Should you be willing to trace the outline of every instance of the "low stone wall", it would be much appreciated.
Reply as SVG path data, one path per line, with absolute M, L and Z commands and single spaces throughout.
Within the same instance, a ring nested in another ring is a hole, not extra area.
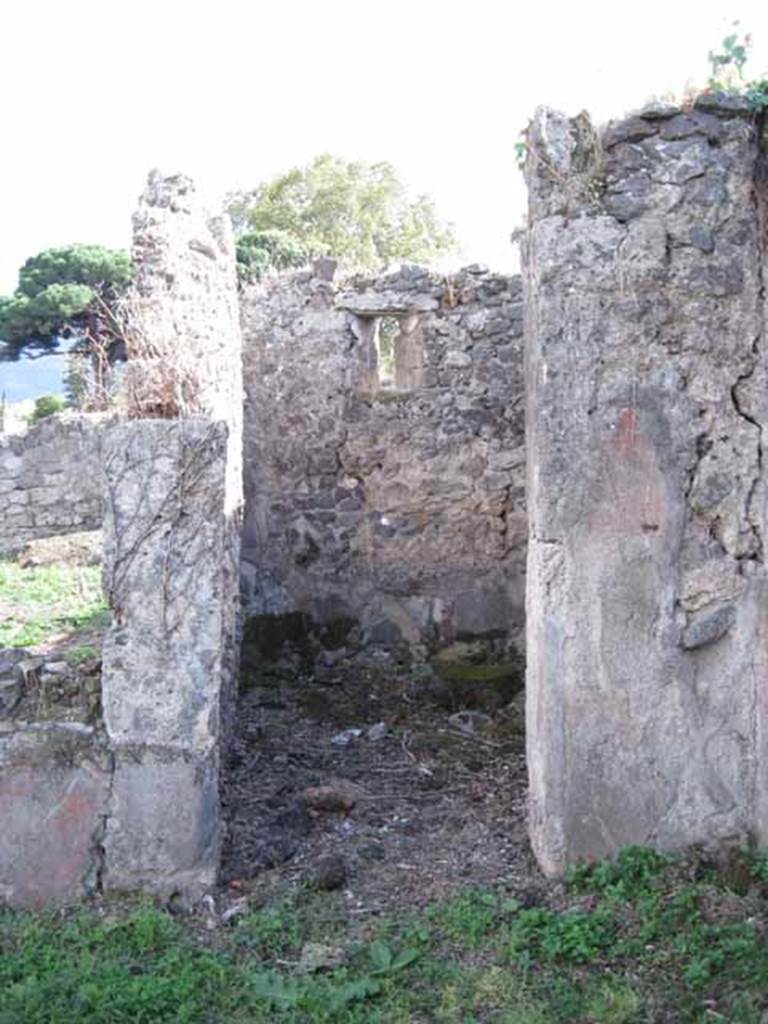
M 302 612 L 319 623 L 348 623 L 347 643 L 430 649 L 468 638 L 503 647 L 522 636 L 526 521 L 525 517 L 522 356 L 522 302 L 520 281 L 473 267 L 448 277 L 409 267 L 383 278 L 356 278 L 334 285 L 328 260 L 314 271 L 285 276 L 246 291 L 241 304 L 244 339 L 246 520 L 243 555 L 249 612 L 260 616 Z M 388 330 L 389 367 L 385 367 L 377 337 Z
M 21 650 L 0 650 L 0 889 L 0 903 L 37 906 L 74 901 L 99 890 L 102 876 L 104 827 L 109 811 L 113 761 L 98 720 L 98 664 L 75 668 L 64 662 L 50 662 Z
M 76 900 L 98 891 L 101 867 L 101 845 L 104 821 L 108 810 L 111 776 L 111 758 L 104 746 L 97 741 L 92 727 L 65 723 L 38 724 L 24 722 L 8 733 L 0 732 L 0 813 L 3 825 L 0 835 L 0 899 L 12 905 L 37 906 Z
M 24 434 L 0 436 L 0 554 L 13 554 L 22 549 L 27 541 L 41 537 L 99 528 L 102 520 L 102 482 L 100 468 L 100 439 L 106 418 L 101 415 L 58 414 L 45 419 Z

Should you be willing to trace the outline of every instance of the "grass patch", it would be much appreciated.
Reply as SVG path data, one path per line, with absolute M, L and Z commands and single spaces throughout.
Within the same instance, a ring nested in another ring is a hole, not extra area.
M 0 1024 L 251 1024 L 408 1024 L 425 1021 L 446 1024 L 644 1024 L 649 1021 L 694 1024 L 707 1020 L 760 1024 L 768 990 L 768 950 L 764 933 L 766 911 L 764 858 L 746 858 L 754 885 L 744 897 L 728 889 L 721 877 L 694 864 L 631 848 L 614 861 L 571 873 L 563 906 L 530 906 L 499 892 L 468 890 L 407 919 L 349 923 L 332 897 L 300 891 L 276 904 L 256 909 L 211 934 L 193 917 L 186 924 L 145 902 L 112 914 L 83 911 L 69 917 L 0 912 Z M 310 941 L 343 950 L 343 964 L 311 974 L 302 970 L 302 951 Z
M 109 615 L 101 587 L 101 569 L 97 566 L 79 566 L 54 565 L 23 568 L 13 561 L 0 561 L 0 646 L 23 647 L 41 643 L 61 633 L 83 628 L 105 626 L 109 621 Z
M 87 661 L 99 658 L 101 652 L 99 648 L 91 644 L 82 644 L 67 650 L 65 654 L 66 661 L 71 665 L 76 667 Z
M 437 665 L 437 671 L 445 679 L 449 681 L 466 682 L 495 682 L 510 679 L 520 680 L 521 676 L 521 667 L 518 661 L 498 664 L 484 665 L 469 665 L 455 664 Z

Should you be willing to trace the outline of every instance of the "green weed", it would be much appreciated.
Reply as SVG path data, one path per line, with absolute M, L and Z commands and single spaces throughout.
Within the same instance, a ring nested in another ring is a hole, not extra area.
M 98 658 L 100 654 L 100 650 L 95 645 L 85 644 L 72 648 L 67 651 L 65 656 L 68 663 L 74 666 L 78 666 L 87 661 Z
M 711 71 L 708 86 L 711 91 L 735 94 L 747 99 L 756 113 L 765 110 L 768 106 L 768 80 L 765 76 L 755 79 L 747 79 L 745 72 L 752 46 L 752 38 L 750 34 L 741 32 L 739 21 L 733 21 L 732 30 L 722 41 L 719 50 L 710 51 L 708 57 Z
M 760 1024 L 768 982 L 768 951 L 763 928 L 768 902 L 756 888 L 743 898 L 710 879 L 692 882 L 683 862 L 634 848 L 614 860 L 571 873 L 570 892 L 578 905 L 525 907 L 497 891 L 469 890 L 406 918 L 354 923 L 339 916 L 339 903 L 303 891 L 252 911 L 236 923 L 209 934 L 144 902 L 109 913 L 81 912 L 67 917 L 0 912 L 0 1024 L 319 1024 L 546 1024 L 643 1024 L 651 1019 L 696 1024 L 712 1019 Z M 301 953 L 309 939 L 343 950 L 343 966 L 306 973 Z M 754 854 L 753 871 L 761 877 L 765 862 Z
M 622 850 L 614 860 L 606 860 L 594 865 L 578 865 L 571 868 L 567 874 L 566 879 L 571 889 L 577 892 L 610 892 L 620 898 L 631 899 L 652 889 L 663 870 L 674 862 L 675 858 L 643 847 L 631 846 Z
M 533 908 L 521 911 L 510 928 L 508 951 L 511 960 L 527 964 L 538 959 L 545 961 L 563 961 L 573 963 L 588 963 L 612 947 L 618 928 L 618 923 L 611 909 L 602 908 L 593 912 L 573 911 L 561 914 L 542 908 Z
M 471 948 L 477 948 L 504 914 L 513 913 L 519 909 L 520 904 L 513 900 L 501 900 L 495 893 L 479 890 L 469 890 L 431 909 L 427 917 L 437 926 L 443 935 L 452 940 L 465 943 Z
M 86 627 L 104 626 L 110 620 L 101 589 L 101 572 L 98 566 L 74 567 L 57 565 L 23 568 L 13 561 L 2 560 L 0 567 L 0 646 L 29 646 L 43 642 L 56 634 Z
M 241 918 L 238 922 L 234 935 L 236 944 L 263 959 L 269 961 L 298 953 L 305 936 L 304 922 L 302 916 L 290 901 L 283 901 L 272 906 L 259 909 Z

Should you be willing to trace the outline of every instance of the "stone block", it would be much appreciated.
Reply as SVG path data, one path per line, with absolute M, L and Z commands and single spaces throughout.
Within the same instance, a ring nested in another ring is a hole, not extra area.
M 138 380 L 142 380 L 142 370 L 148 371 L 132 398 L 135 416 L 156 416 L 157 384 L 168 383 L 167 393 L 159 396 L 161 406 L 171 400 L 163 415 L 201 416 L 228 423 L 228 509 L 238 513 L 242 502 L 242 431 L 243 395 L 237 277 L 233 234 L 229 216 L 209 216 L 192 180 L 182 175 L 166 175 L 152 170 L 134 216 L 133 258 L 136 264 L 135 290 L 132 296 L 132 324 L 136 337 L 128 366 L 135 362 Z
M 113 784 L 104 844 L 105 864 L 103 883 L 105 890 L 145 890 L 169 896 L 176 891 L 192 896 L 201 894 L 215 884 L 218 869 L 220 840 L 220 820 L 218 790 L 218 758 L 215 751 L 202 758 L 173 750 L 119 748 L 116 752 Z
M 229 571 L 235 542 L 226 508 L 227 426 L 200 419 L 136 421 L 115 426 L 105 435 L 104 446 L 108 496 L 104 533 L 105 584 L 114 617 L 103 648 L 103 700 L 105 724 L 113 744 L 144 744 L 207 752 L 219 739 L 221 692 L 226 686 L 225 646 L 232 643 L 238 606 L 238 579 Z
M 472 589 L 458 593 L 454 602 L 454 626 L 458 639 L 473 638 L 491 635 L 504 636 L 510 628 L 514 613 L 508 588 L 490 585 L 485 587 L 479 584 Z M 521 616 L 518 608 L 518 623 Z
M 45 725 L 18 725 L 13 732 L 0 735 L 0 899 L 12 906 L 39 907 L 80 900 L 98 888 L 102 866 L 102 837 L 111 781 L 111 759 L 88 727 L 66 723 L 49 723 Z

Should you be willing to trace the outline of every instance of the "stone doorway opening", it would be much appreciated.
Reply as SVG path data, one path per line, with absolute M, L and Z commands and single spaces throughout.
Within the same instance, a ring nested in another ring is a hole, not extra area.
M 475 267 L 450 277 L 406 267 L 375 279 L 350 278 L 337 282 L 305 273 L 242 296 L 246 390 L 244 600 L 248 611 L 233 744 L 224 755 L 223 807 L 229 827 L 222 863 L 222 880 L 248 889 L 306 881 L 330 887 L 333 878 L 350 905 L 376 908 L 428 900 L 461 876 L 482 885 L 518 873 L 525 858 L 522 659 L 514 660 L 522 629 L 525 534 L 523 485 L 522 310 L 519 282 Z M 328 879 L 319 880 L 326 858 L 332 858 Z
M 425 904 L 447 892 L 458 877 L 477 886 L 507 881 L 515 887 L 532 885 L 525 818 L 524 706 L 521 675 L 495 666 L 478 665 L 434 671 L 380 647 L 375 657 L 352 655 L 328 629 L 319 658 L 307 617 L 294 613 L 246 627 L 234 734 L 224 761 L 222 795 L 227 831 L 222 860 L 222 881 L 236 890 L 269 895 L 305 885 L 317 890 L 338 890 L 338 897 L 352 913 L 372 914 Z

